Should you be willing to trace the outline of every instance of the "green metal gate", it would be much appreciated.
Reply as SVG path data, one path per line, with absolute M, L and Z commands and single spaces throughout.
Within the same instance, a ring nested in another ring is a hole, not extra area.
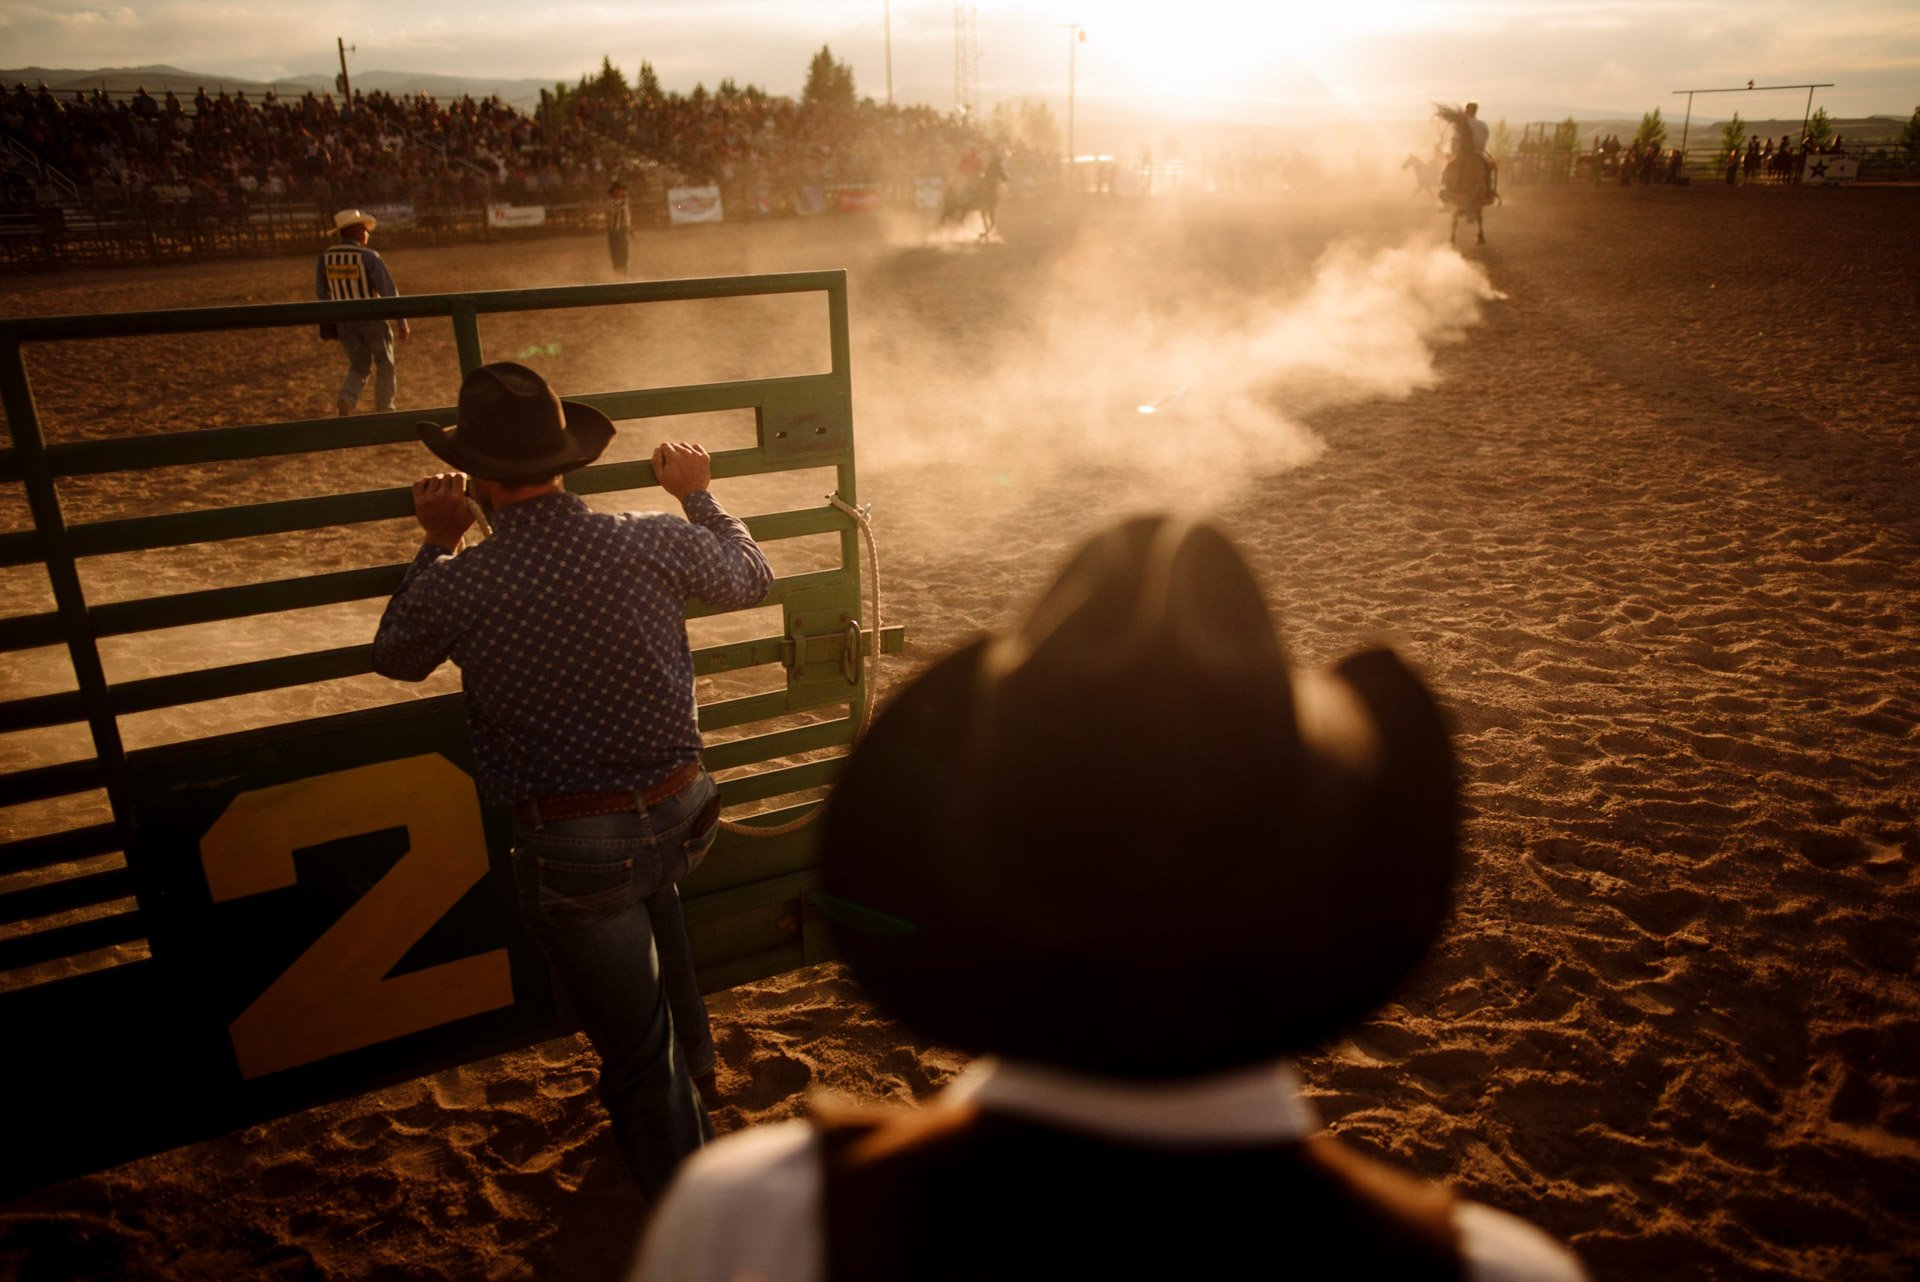
M 2 1191 L 19 1189 L 560 1033 L 567 1024 L 513 908 L 503 817 L 478 805 L 459 695 L 425 699 L 127 752 L 121 719 L 144 712 L 370 673 L 368 643 L 119 681 L 108 680 L 100 640 L 387 596 L 405 565 L 367 565 L 132 600 L 89 603 L 77 559 L 410 517 L 411 495 L 399 488 L 69 524 L 56 483 L 69 478 L 412 442 L 416 418 L 454 422 L 454 408 L 47 444 L 22 359 L 24 344 L 319 324 L 349 319 L 451 317 L 461 372 L 483 363 L 480 318 L 495 314 L 784 294 L 825 295 L 832 368 L 816 374 L 569 396 L 623 420 L 728 410 L 754 413 L 756 444 L 714 454 L 716 479 L 830 466 L 842 501 L 856 504 L 845 275 L 842 271 L 320 303 L 0 321 L 0 388 L 12 440 L 0 457 L 0 486 L 23 486 L 34 527 L 0 534 L 0 567 L 44 565 L 55 609 L 0 616 L 0 664 L 32 648 L 65 647 L 74 688 L 22 696 L 10 676 L 0 694 L 0 734 L 84 724 L 92 752 L 0 773 L 0 1040 L 5 1043 Z M 901 633 L 863 620 L 857 522 L 828 501 L 746 518 L 758 541 L 837 535 L 838 565 L 778 578 L 765 604 L 780 607 L 781 631 L 696 649 L 701 676 L 783 664 L 777 689 L 702 703 L 701 729 L 734 736 L 707 749 L 727 806 L 773 805 L 749 822 L 775 828 L 809 808 L 792 797 L 830 784 L 870 694 L 864 655 L 901 646 Z M 762 838 L 727 832 L 683 892 L 703 985 L 710 990 L 788 970 L 824 955 L 804 894 L 813 876 L 810 829 Z M 596 495 L 657 484 L 645 460 L 601 464 L 568 477 L 571 492 Z M 104 793 L 107 817 L 52 823 L 62 799 Z M 37 805 L 33 831 L 14 821 Z

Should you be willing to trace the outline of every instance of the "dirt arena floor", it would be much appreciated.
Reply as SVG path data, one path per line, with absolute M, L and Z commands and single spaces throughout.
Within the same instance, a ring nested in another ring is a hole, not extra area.
M 1455 717 L 1471 815 L 1457 917 L 1399 1001 L 1302 1068 L 1327 1123 L 1356 1145 L 1536 1222 L 1569 1242 L 1598 1279 L 1904 1279 L 1920 1271 L 1920 694 L 1920 345 L 1920 191 L 1710 188 L 1517 190 L 1488 216 L 1489 247 L 1449 252 L 1443 219 L 1399 190 L 1370 197 L 1008 206 L 1000 245 L 926 244 L 914 228 L 866 218 L 686 230 L 637 242 L 636 269 L 660 277 L 845 266 L 851 275 L 861 498 L 874 503 L 889 618 L 909 626 L 910 653 L 882 673 L 892 685 L 975 630 L 1009 623 L 1073 544 L 1111 517 L 1153 505 L 1208 509 L 1235 534 L 1262 575 L 1297 660 L 1316 664 L 1385 637 L 1426 670 Z M 27 1278 L 619 1278 L 646 1215 L 607 1138 L 584 1043 L 567 1038 L 37 1191 L 0 1207 L 0 1272 Z M 339 358 L 306 332 L 104 344 L 109 356 L 40 352 L 31 365 L 54 440 L 325 413 Z M 723 1131 L 798 1115 L 810 1090 L 901 1101 L 937 1090 L 959 1060 L 900 1034 L 830 965 L 716 996 Z M 568 391 L 820 368 L 819 316 L 789 302 L 507 320 L 488 332 L 489 357 L 523 356 Z M 283 260 L 10 278 L 0 308 L 16 316 L 302 298 L 311 267 Z M 68 487 L 77 514 L 122 513 L 409 481 L 425 452 L 401 447 L 337 460 Z M 407 293 L 605 280 L 603 244 L 583 238 L 388 254 Z M 351 563 L 368 549 L 345 536 L 87 570 L 100 595 Z M 394 697 L 374 682 L 141 724 L 129 736 L 148 743 Z M 285 643 L 265 629 L 227 628 L 219 636 L 115 650 L 115 672 L 152 672 Z M 401 355 L 401 406 L 450 404 L 456 369 L 446 326 L 426 325 Z M 365 640 L 375 603 L 309 620 L 302 635 Z M 0 744 L 7 770 L 71 751 L 54 735 Z M 402 521 L 358 535 L 399 561 L 413 540 Z M 23 694 L 61 683 L 29 656 L 6 679 Z M 720 483 L 721 500 L 753 512 L 783 495 Z M 16 578 L 0 584 L 30 609 L 36 588 Z

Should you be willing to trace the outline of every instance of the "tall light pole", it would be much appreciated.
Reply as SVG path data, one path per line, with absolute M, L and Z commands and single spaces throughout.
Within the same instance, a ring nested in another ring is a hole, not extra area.
M 890 11 L 890 0 L 883 0 L 883 29 L 885 49 L 886 99 L 888 105 L 892 106 L 894 102 L 892 49 L 891 44 Z
M 1069 81 L 1067 103 L 1068 172 L 1072 189 L 1077 192 L 1078 188 L 1075 137 L 1075 92 L 1077 44 L 1084 41 L 1085 33 L 1081 23 L 1064 24 L 1069 32 Z
M 343 115 L 352 115 L 352 95 L 346 57 L 349 47 L 344 45 L 344 37 L 337 37 L 337 46 L 339 58 L 340 72 L 337 82 L 343 98 L 341 110 Z M 355 46 L 353 51 L 358 52 Z

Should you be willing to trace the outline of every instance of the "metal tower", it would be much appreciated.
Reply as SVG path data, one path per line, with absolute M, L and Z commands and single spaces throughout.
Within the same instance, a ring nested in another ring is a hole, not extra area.
M 977 32 L 977 8 L 973 3 L 955 3 L 954 13 L 955 37 L 954 60 L 955 110 L 958 115 L 971 119 L 977 111 L 980 55 Z

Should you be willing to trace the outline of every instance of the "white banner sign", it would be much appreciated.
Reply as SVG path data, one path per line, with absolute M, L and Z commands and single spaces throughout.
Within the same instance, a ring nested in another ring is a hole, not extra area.
M 510 228 L 540 226 L 546 222 L 546 210 L 544 206 L 518 206 L 507 204 L 492 204 L 487 207 L 488 226 L 499 228 Z
M 1858 158 L 1846 155 L 1814 155 L 1806 156 L 1802 179 L 1805 184 L 1835 184 L 1855 181 L 1858 176 Z
M 382 227 L 389 228 L 411 226 L 416 222 L 416 210 L 412 201 L 401 203 L 371 204 L 360 206 L 362 211 L 374 215 Z
M 669 189 L 667 193 L 670 221 L 676 225 L 723 222 L 723 210 L 720 190 L 715 184 L 701 187 L 683 187 Z
M 915 204 L 917 209 L 936 211 L 942 209 L 944 201 L 944 180 L 939 177 L 921 177 L 915 181 Z

